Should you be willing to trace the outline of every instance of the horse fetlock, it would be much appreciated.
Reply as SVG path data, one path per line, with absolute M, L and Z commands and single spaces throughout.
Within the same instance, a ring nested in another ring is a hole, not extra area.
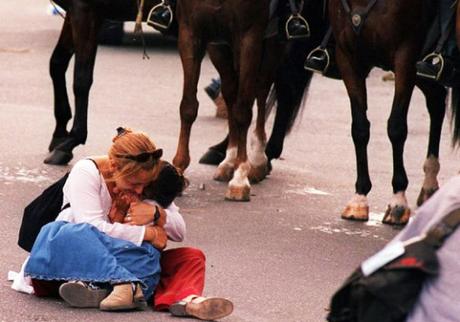
M 54 135 L 53 136 L 48 148 L 49 152 L 53 151 L 56 147 L 60 145 L 64 142 L 65 142 L 68 137 L 68 133 L 66 133 L 66 134 L 62 136 Z
M 420 206 L 432 196 L 439 188 L 439 186 L 435 187 L 427 188 L 422 187 L 422 188 L 417 199 L 417 204 L 418 208 Z
M 261 181 L 264 179 L 265 179 L 269 172 L 269 169 L 267 163 L 265 163 L 258 166 L 252 166 L 249 172 L 248 177 L 251 183 L 256 183 Z
M 411 211 L 407 206 L 399 205 L 395 206 L 391 206 L 389 205 L 385 213 L 384 217 L 382 221 L 384 224 L 397 225 L 405 225 L 408 221 L 410 217 Z
M 227 182 L 231 180 L 233 176 L 234 172 L 234 167 L 230 165 L 221 163 L 216 170 L 216 171 L 213 177 L 214 180 L 223 182 Z
M 176 155 L 173 160 L 173 165 L 182 170 L 182 172 L 189 166 L 190 162 L 190 158 L 186 158 L 182 157 Z
M 56 149 L 55 149 L 45 158 L 44 162 L 45 164 L 56 165 L 64 165 L 68 164 L 73 157 L 73 155 L 71 151 L 67 151 Z

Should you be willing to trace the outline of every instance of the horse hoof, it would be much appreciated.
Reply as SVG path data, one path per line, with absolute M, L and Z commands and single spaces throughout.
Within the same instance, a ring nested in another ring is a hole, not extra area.
M 225 198 L 225 200 L 232 201 L 243 201 L 245 202 L 250 201 L 250 187 L 248 186 L 229 186 L 226 193 Z
M 419 195 L 417 199 L 417 204 L 418 208 L 420 206 L 434 194 L 439 188 L 437 187 L 435 188 L 430 188 L 428 189 L 422 188 Z
M 392 207 L 389 205 L 385 213 L 384 217 L 382 221 L 384 224 L 395 225 L 405 225 L 408 221 L 411 213 L 410 209 L 404 206 L 400 206 L 400 205 Z
M 215 165 L 219 165 L 225 158 L 225 153 L 223 153 L 217 150 L 213 149 L 208 149 L 208 151 L 200 158 L 199 163 L 202 164 Z
M 45 164 L 56 165 L 66 165 L 73 157 L 73 153 L 60 150 L 57 150 L 57 149 L 52 151 L 44 161 Z
M 369 206 L 362 206 L 354 205 L 356 206 L 348 205 L 347 205 L 345 209 L 342 212 L 341 217 L 342 219 L 360 221 L 367 221 L 369 218 Z
M 256 167 L 251 167 L 250 171 L 249 172 L 248 177 L 251 183 L 257 183 L 265 179 L 269 172 L 268 170 L 268 166 L 264 164 L 264 165 Z
M 234 170 L 234 168 L 229 166 L 219 166 L 216 170 L 216 171 L 213 178 L 214 180 L 222 182 L 227 182 L 231 180 L 233 176 Z
M 59 137 L 53 137 L 48 148 L 49 152 L 51 152 L 59 145 L 65 141 L 68 137 L 68 134 L 67 136 Z

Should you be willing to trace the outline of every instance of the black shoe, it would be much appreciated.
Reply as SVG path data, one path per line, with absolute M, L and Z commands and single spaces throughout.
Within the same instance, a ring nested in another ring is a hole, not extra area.
M 147 24 L 161 31 L 167 30 L 170 26 L 172 22 L 173 17 L 173 13 L 170 6 L 168 5 L 160 4 L 153 8 L 149 15 L 147 20 Z
M 327 69 L 329 66 L 330 59 L 327 53 L 326 49 L 317 48 L 309 54 L 304 64 L 304 69 L 309 70 L 323 74 L 326 73 Z
M 212 79 L 211 83 L 207 86 L 204 89 L 208 96 L 213 100 L 215 100 L 218 96 L 221 90 L 221 83 L 220 79 Z
M 287 21 L 285 26 L 286 32 L 286 36 L 288 39 L 307 38 L 310 36 L 310 31 L 309 26 L 307 22 L 302 16 L 298 15 L 291 15 Z

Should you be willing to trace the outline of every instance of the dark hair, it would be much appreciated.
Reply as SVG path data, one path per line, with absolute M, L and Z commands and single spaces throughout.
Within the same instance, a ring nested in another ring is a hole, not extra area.
M 160 163 L 160 168 L 159 173 L 156 179 L 146 187 L 144 189 L 143 194 L 143 198 L 155 200 L 161 207 L 165 208 L 169 206 L 177 196 L 179 196 L 186 187 L 188 185 L 188 181 L 184 177 L 177 168 L 170 163 L 162 160 Z

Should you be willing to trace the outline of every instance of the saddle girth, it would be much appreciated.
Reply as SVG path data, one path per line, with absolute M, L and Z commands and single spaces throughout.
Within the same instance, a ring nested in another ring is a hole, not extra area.
M 351 17 L 350 18 L 354 32 L 359 35 L 361 31 L 365 21 L 370 11 L 374 6 L 377 2 L 379 0 L 371 0 L 365 8 L 361 7 L 356 8 L 352 11 L 347 1 L 348 0 L 341 0 L 342 5 L 347 14 Z

